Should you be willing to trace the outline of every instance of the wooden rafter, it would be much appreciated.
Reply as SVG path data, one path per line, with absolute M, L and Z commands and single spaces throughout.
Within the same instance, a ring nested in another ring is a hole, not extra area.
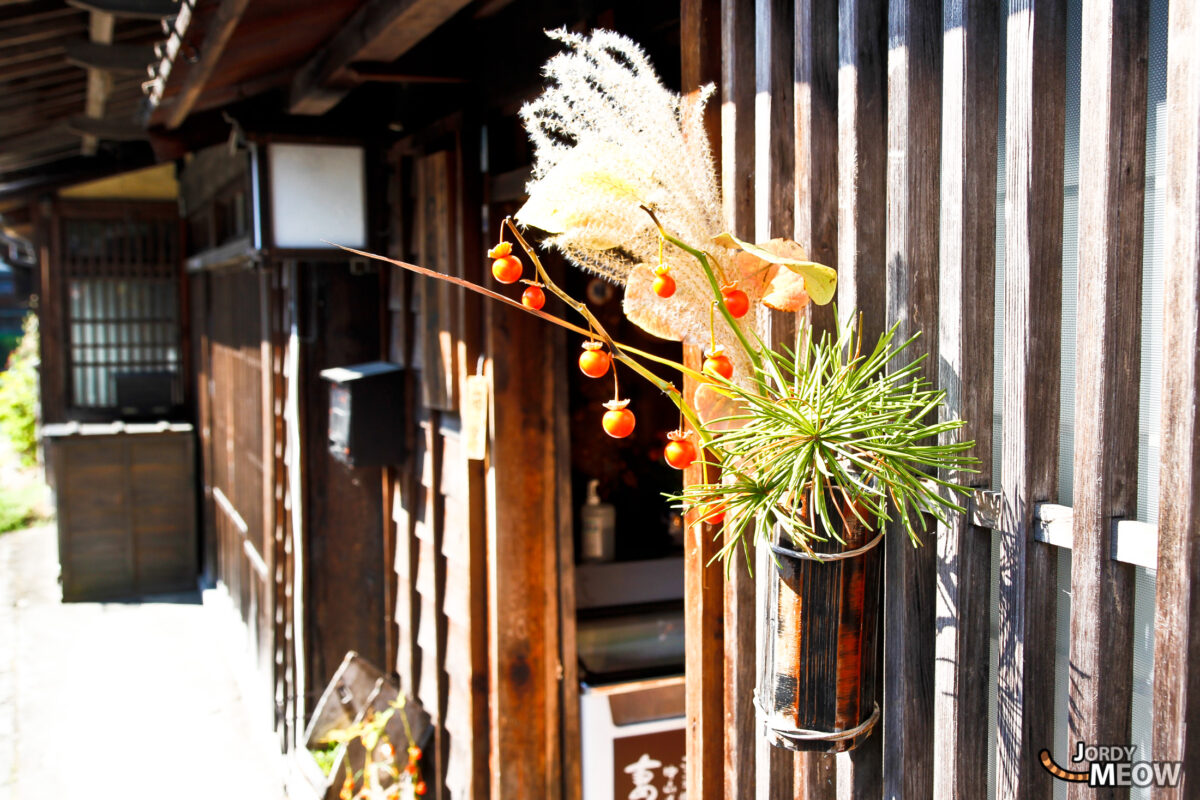
M 68 62 L 81 67 L 102 70 L 112 73 L 145 74 L 147 66 L 154 58 L 154 51 L 152 45 L 124 45 L 102 44 L 89 41 L 79 41 L 66 43 L 66 58 Z
M 392 62 L 422 40 L 467 4 L 469 0 L 367 0 L 329 42 L 300 69 L 292 83 L 289 110 L 293 114 L 320 115 L 332 108 L 352 89 L 361 82 L 351 67 L 351 63 L 361 61 Z
M 95 119 L 88 116 L 77 115 L 70 118 L 66 125 L 68 131 L 87 138 L 91 137 L 108 141 L 147 141 L 149 137 L 145 129 L 132 122 L 107 119 Z
M 178 94 L 178 98 L 167 116 L 166 127 L 175 129 L 184 121 L 202 92 L 249 3 L 249 0 L 223 0 L 215 14 L 209 18 L 208 26 L 201 40 L 199 61 L 190 68 Z
M 136 18 L 159 19 L 177 12 L 180 7 L 178 0 L 67 0 L 69 5 L 94 12 L 105 13 L 125 18 Z

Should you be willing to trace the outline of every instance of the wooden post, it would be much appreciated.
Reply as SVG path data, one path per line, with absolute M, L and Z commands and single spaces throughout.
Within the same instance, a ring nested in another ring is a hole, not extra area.
M 756 4 L 753 0 L 723 0 L 721 7 L 721 180 L 725 219 L 737 235 L 750 235 L 754 228 L 756 184 L 755 162 L 756 102 Z M 753 700 L 755 681 L 755 583 L 742 559 L 736 557 L 732 569 L 727 572 L 724 588 L 724 737 L 727 744 L 724 755 L 724 798 L 738 800 L 755 796 L 756 781 L 755 768 L 757 742 L 761 739 Z M 765 787 L 757 786 L 760 798 Z
M 811 259 L 827 265 L 837 265 L 837 123 L 838 17 L 837 0 L 795 0 L 794 19 L 795 42 L 793 63 L 794 103 L 794 239 L 805 246 Z M 836 758 L 829 754 L 799 753 L 794 756 L 793 793 L 798 800 L 832 800 L 836 791 Z M 817 307 L 810 304 L 810 321 L 816 330 L 829 330 L 832 326 L 832 306 Z
M 875 341 L 883 329 L 885 297 L 886 130 L 885 126 L 886 84 L 884 71 L 886 4 L 883 0 L 839 0 L 838 17 L 838 209 L 838 312 L 844 316 L 853 310 L 862 315 L 861 330 L 864 341 Z M 878 797 L 882 790 L 881 734 L 876 733 L 857 749 L 837 756 L 838 797 Z M 886 725 L 887 709 L 882 716 Z
M 1200 762 L 1200 669 L 1200 631 L 1196 630 L 1200 615 L 1200 240 L 1200 82 L 1200 10 L 1193 4 L 1177 2 L 1170 5 L 1167 101 L 1165 273 L 1161 464 L 1154 683 L 1153 758 L 1185 762 L 1186 767 L 1178 789 L 1156 789 L 1155 798 L 1184 798 L 1195 794 L 1199 777 L 1186 771 Z
M 920 333 L 920 339 L 890 364 L 891 370 L 900 368 L 923 353 L 922 375 L 932 385 L 937 381 L 938 267 L 940 120 L 941 15 L 937 5 L 900 0 L 889 0 L 888 103 L 886 326 L 897 324 L 897 340 L 903 342 Z M 934 625 L 936 550 L 928 527 L 921 546 L 914 549 L 900 523 L 889 524 L 884 570 L 884 659 L 883 782 L 885 796 L 922 798 L 932 796 Z
M 1038 752 L 1053 740 L 1053 687 L 1056 556 L 1051 547 L 1033 540 L 1035 504 L 1055 500 L 1059 429 L 1058 416 L 1062 251 L 1065 65 L 1065 3 L 1061 0 L 1011 0 L 1008 20 L 1006 97 L 1006 225 L 1004 359 L 1005 373 L 1002 468 L 997 772 L 997 800 L 1044 798 L 1050 794 L 1052 778 L 1038 762 Z
M 718 549 L 712 526 L 695 522 L 695 512 L 688 515 L 684 557 L 685 565 L 686 717 L 688 773 L 688 794 L 697 797 L 719 797 L 723 791 L 723 773 L 725 749 L 723 707 L 723 577 L 720 569 L 706 566 Z M 694 99 L 698 89 L 709 82 L 719 82 L 721 77 L 721 48 L 707 45 L 721 41 L 721 5 L 719 0 L 683 0 L 680 7 L 682 84 L 686 100 Z M 712 99 L 706 109 L 705 126 L 718 163 L 721 155 L 719 103 L 724 101 L 722 96 Z M 684 363 L 696 370 L 702 359 L 698 348 L 685 346 Z M 694 466 L 684 472 L 684 482 L 689 484 L 701 481 L 701 469 Z M 690 398 L 695 388 L 692 381 L 684 380 L 684 396 Z
M 792 0 L 758 0 L 755 5 L 756 31 L 754 149 L 754 240 L 762 241 L 781 236 L 791 237 L 794 233 L 795 191 L 794 58 L 793 54 L 794 12 Z M 789 751 L 773 747 L 766 738 L 760 726 L 753 726 L 756 747 L 755 778 L 756 796 L 763 800 L 794 797 L 793 782 L 796 756 Z M 752 608 L 765 609 L 768 605 L 766 570 L 773 569 L 768 548 L 759 546 L 756 561 L 757 581 L 746 578 L 748 601 L 751 605 L 749 647 L 761 654 L 770 635 L 761 619 L 757 625 Z M 795 331 L 795 313 L 777 312 L 760 306 L 758 328 L 764 342 L 772 346 L 792 343 Z M 749 791 L 731 796 L 748 797 Z M 757 659 L 749 658 L 752 668 Z
M 1113 521 L 1135 515 L 1137 498 L 1138 409 L 1140 358 L 1148 32 L 1148 4 L 1135 0 L 1087 0 L 1083 13 L 1080 155 L 1079 204 L 1077 342 L 1070 653 L 1071 669 L 1068 738 L 1071 753 L 1078 742 L 1129 741 L 1131 720 L 1134 567 L 1111 560 Z M 1071 784 L 1067 795 L 1074 800 L 1129 797 L 1128 787 L 1098 791 L 1083 784 Z
M 967 427 L 944 438 L 945 442 L 974 440 L 980 473 L 961 477 L 980 487 L 990 487 L 993 412 L 995 221 L 997 163 L 999 6 L 997 0 L 953 0 L 945 5 L 943 31 L 941 219 L 939 297 L 939 385 L 946 393 L 945 419 L 958 418 L 967 421 Z M 937 531 L 937 577 L 935 615 L 934 718 L 933 748 L 934 796 L 951 800 L 982 800 L 986 797 L 987 741 L 989 594 L 991 530 L 971 525 L 968 515 L 953 514 Z

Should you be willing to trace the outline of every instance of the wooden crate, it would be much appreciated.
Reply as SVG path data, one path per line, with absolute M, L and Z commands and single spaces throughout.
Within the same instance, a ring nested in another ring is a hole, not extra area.
M 43 433 L 48 466 L 54 477 L 63 601 L 81 601 L 194 589 L 197 575 L 196 512 L 194 461 L 194 433 L 191 425 L 168 423 L 128 425 L 119 422 L 108 424 L 59 424 L 45 426 Z

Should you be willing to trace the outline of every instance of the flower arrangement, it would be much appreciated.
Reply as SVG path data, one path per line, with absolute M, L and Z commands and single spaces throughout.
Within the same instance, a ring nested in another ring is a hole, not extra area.
M 838 537 L 850 514 L 873 530 L 896 518 L 915 543 L 925 513 L 941 519 L 965 489 L 943 476 L 971 468 L 970 442 L 939 444 L 938 435 L 964 426 L 962 420 L 934 421 L 944 396 L 920 378 L 919 360 L 889 371 L 908 343 L 894 344 L 894 328 L 865 350 L 852 314 L 846 314 L 834 333 L 816 336 L 807 324 L 799 324 L 795 346 L 771 349 L 757 335 L 758 320 L 770 309 L 795 313 L 833 300 L 837 279 L 834 269 L 808 260 L 801 244 L 781 238 L 756 246 L 725 231 L 714 164 L 699 114 L 712 86 L 690 107 L 661 83 L 641 48 L 610 30 L 581 35 L 560 30 L 548 33 L 567 47 L 545 65 L 547 88 L 520 112 L 535 149 L 526 205 L 502 225 L 498 243 L 489 251 L 494 279 L 501 284 L 525 283 L 520 302 L 478 285 L 386 258 L 419 274 L 450 281 L 536 315 L 585 337 L 578 367 L 591 379 L 613 378 L 614 394 L 600 419 L 605 431 L 617 439 L 631 434 L 637 413 L 621 395 L 618 370 L 626 369 L 655 385 L 678 407 L 681 419 L 663 454 L 667 463 L 681 470 L 698 464 L 702 477 L 674 498 L 703 522 L 724 525 L 727 563 L 740 544 L 748 555 L 747 532 L 754 543 L 785 537 L 798 550 L 812 555 L 814 543 Z M 565 293 L 549 276 L 521 228 L 544 231 L 544 245 L 557 249 L 573 264 L 624 287 L 623 310 L 628 319 L 657 337 L 705 347 L 700 371 L 613 340 L 586 305 Z M 582 319 L 577 325 L 543 311 L 547 291 Z M 696 388 L 688 397 L 660 371 L 691 377 Z M 530 280 L 514 243 L 534 267 Z
M 429 791 L 421 773 L 422 750 L 416 743 L 404 712 L 405 702 L 402 693 L 399 698 L 379 713 L 369 708 L 362 719 L 344 728 L 332 731 L 313 753 L 318 763 L 327 774 L 335 761 L 336 750 L 357 742 L 365 753 L 362 770 L 357 773 L 346 759 L 345 773 L 338 796 L 340 800 L 417 800 Z M 405 765 L 399 765 L 395 748 L 389 740 L 386 729 L 395 712 L 399 711 L 407 744 Z

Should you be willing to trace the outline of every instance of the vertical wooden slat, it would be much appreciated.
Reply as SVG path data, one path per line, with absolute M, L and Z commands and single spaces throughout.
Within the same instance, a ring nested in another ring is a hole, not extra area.
M 896 370 L 923 353 L 922 376 L 933 385 L 937 378 L 939 201 L 941 13 L 937 4 L 890 0 L 888 35 L 888 137 L 886 263 L 886 325 L 897 324 L 897 341 L 921 337 L 889 366 Z M 931 529 L 924 533 L 922 546 L 913 548 L 901 524 L 890 524 L 884 566 L 884 653 L 883 784 L 885 796 L 928 799 L 932 793 L 934 602 L 936 554 Z
M 756 4 L 755 0 L 724 0 L 721 4 L 721 161 L 722 200 L 727 224 L 739 235 L 754 236 L 755 187 L 756 75 Z M 733 569 L 726 573 L 724 585 L 724 736 L 727 743 L 724 753 L 724 797 L 729 800 L 751 797 L 755 791 L 756 713 L 753 702 L 755 674 L 755 607 L 754 582 L 741 559 L 736 559 Z
M 995 214 L 997 164 L 999 0 L 950 0 L 944 8 L 939 306 L 939 387 L 947 393 L 943 419 L 964 419 L 968 426 L 943 438 L 945 442 L 975 440 L 974 456 L 980 460 L 980 474 L 956 476 L 974 486 L 990 486 L 993 414 Z M 937 573 L 935 616 L 934 727 L 933 739 L 934 796 L 951 800 L 982 800 L 986 795 L 987 744 L 990 530 L 970 525 L 967 515 L 954 514 L 936 531 Z
M 1080 155 L 1079 202 L 1077 341 L 1070 660 L 1071 668 L 1068 738 L 1071 753 L 1078 742 L 1128 742 L 1131 722 L 1134 567 L 1110 559 L 1112 520 L 1133 515 L 1137 505 L 1138 406 L 1139 388 L 1148 39 L 1148 4 L 1135 0 L 1085 0 L 1083 12 Z M 1072 783 L 1067 794 L 1073 799 L 1129 797 L 1128 787 L 1099 790 Z
M 1200 632 L 1196 629 L 1200 614 L 1200 48 L 1200 9 L 1190 2 L 1170 3 L 1167 101 L 1165 272 L 1161 463 L 1154 684 L 1153 758 L 1186 763 L 1179 789 L 1156 789 L 1155 798 L 1183 798 L 1196 795 L 1194 767 L 1200 761 Z
M 793 236 L 795 211 L 794 72 L 794 10 L 792 0 L 758 0 L 755 4 L 756 30 L 754 148 L 754 236 L 757 241 Z M 772 746 L 759 729 L 753 739 L 755 751 L 754 785 L 758 799 L 794 797 L 793 780 L 795 756 L 789 751 Z M 741 613 L 750 619 L 744 624 L 747 650 L 762 652 L 768 632 L 764 624 L 755 624 L 754 606 L 765 609 L 768 601 L 766 571 L 773 568 L 766 546 L 759 548 L 756 566 L 759 578 L 754 582 L 743 572 L 741 578 L 747 609 Z M 795 316 L 759 307 L 758 332 L 771 347 L 792 343 L 795 331 Z M 751 796 L 748 790 L 727 797 L 745 798 Z M 745 659 L 756 677 L 753 656 Z
M 862 315 L 861 333 L 865 341 L 874 341 L 883 329 L 885 297 L 886 82 L 884 69 L 886 8 L 885 0 L 839 0 L 838 15 L 838 205 L 838 308 L 843 317 L 853 310 Z M 837 756 L 838 797 L 878 797 L 882 784 L 881 734 L 878 730 L 857 749 Z
M 842 316 L 854 309 L 863 315 L 863 340 L 874 341 L 882 330 L 885 317 L 885 288 L 886 130 L 885 30 L 887 7 L 885 0 L 839 0 L 838 39 L 838 195 L 838 305 Z
M 795 0 L 794 91 L 794 182 L 795 198 L 793 238 L 805 246 L 811 259 L 829 265 L 837 264 L 837 113 L 838 15 L 837 0 Z M 799 753 L 795 757 L 793 792 L 797 800 L 831 800 L 836 790 L 836 758 L 830 754 Z M 810 306 L 810 320 L 815 329 L 829 330 L 832 319 L 832 305 L 821 307 Z
M 723 578 L 721 570 L 707 567 L 718 548 L 712 527 L 695 521 L 693 512 L 688 518 L 684 550 L 685 574 L 685 645 L 688 794 L 697 797 L 720 797 L 723 791 L 723 772 L 725 748 L 723 706 Z M 721 80 L 721 48 L 708 44 L 721 42 L 721 0 L 682 0 L 680 6 L 682 88 L 688 102 L 693 101 L 700 86 Z M 710 102 L 705 115 L 705 126 L 719 163 L 721 124 L 717 99 Z M 697 368 L 702 358 L 698 348 L 685 346 L 684 361 L 690 367 Z M 684 472 L 685 483 L 701 481 L 701 470 L 694 466 Z M 684 380 L 684 396 L 691 397 L 695 387 L 691 380 Z
M 811 259 L 831 266 L 837 264 L 838 208 L 837 196 L 838 16 L 838 0 L 795 0 L 794 93 L 795 190 L 794 239 L 805 246 Z M 832 305 L 822 307 L 810 306 L 812 323 L 819 329 L 829 330 L 832 319 Z
M 1038 762 L 1038 751 L 1052 741 L 1053 720 L 1056 556 L 1051 547 L 1033 540 L 1035 504 L 1055 499 L 1059 428 L 1058 417 L 1062 250 L 1065 65 L 1065 2 L 1061 0 L 1010 0 L 1007 39 L 1004 373 L 998 687 L 997 798 L 1045 798 L 1051 793 L 1051 777 Z

